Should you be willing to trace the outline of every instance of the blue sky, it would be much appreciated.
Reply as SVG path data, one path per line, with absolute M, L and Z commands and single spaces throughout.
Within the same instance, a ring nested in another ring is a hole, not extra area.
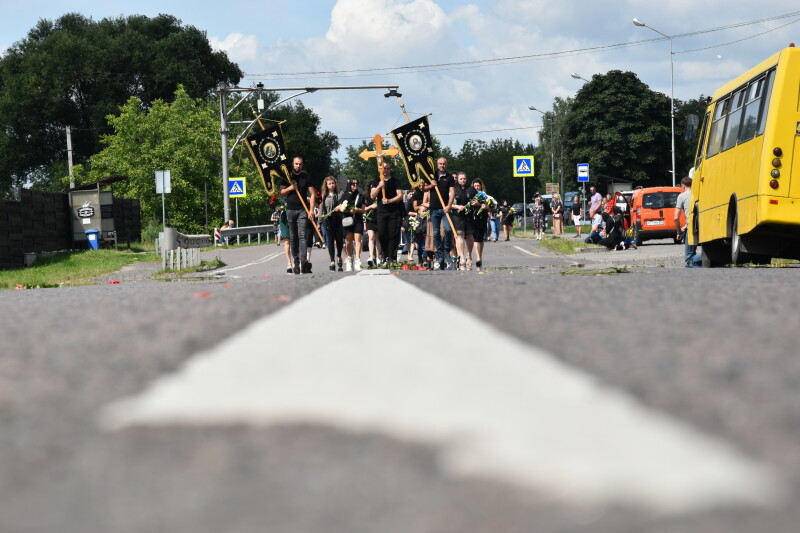
M 69 10 L 97 19 L 124 15 L 168 13 L 206 32 L 213 46 L 226 51 L 248 75 L 241 83 L 242 87 L 262 81 L 267 87 L 384 84 L 398 84 L 410 113 L 431 113 L 431 127 L 443 143 L 457 150 L 467 138 L 489 139 L 510 137 L 536 144 L 541 115 L 527 109 L 529 105 L 548 110 L 554 97 L 571 97 L 584 83 L 569 76 L 574 71 L 585 78 L 614 69 L 633 71 L 653 89 L 670 94 L 669 43 L 663 40 L 591 52 L 585 49 L 659 38 L 655 32 L 632 25 L 634 16 L 670 36 L 774 17 L 800 10 L 795 0 L 765 0 L 758 2 L 739 0 L 675 0 L 659 3 L 648 0 L 618 0 L 602 2 L 591 0 L 484 0 L 473 2 L 454 0 L 247 0 L 226 4 L 179 1 L 157 2 L 74 1 L 69 3 L 38 0 L 4 5 L 0 26 L 0 46 L 3 50 L 25 36 L 39 18 L 55 19 Z M 737 74 L 792 42 L 800 43 L 800 15 L 674 39 L 675 98 L 687 99 L 710 93 Z M 322 117 L 322 127 L 337 134 L 345 146 L 387 131 L 403 120 L 396 101 L 383 98 L 383 91 L 322 91 L 301 98 Z M 277 75 L 302 72 L 322 72 L 441 64 L 523 56 L 519 61 L 354 73 Z M 571 50 L 584 51 L 542 59 L 532 55 Z

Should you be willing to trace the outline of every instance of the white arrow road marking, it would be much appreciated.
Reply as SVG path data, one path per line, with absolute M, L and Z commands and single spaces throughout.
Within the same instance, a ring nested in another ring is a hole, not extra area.
M 356 431 L 372 431 L 442 447 L 442 467 L 455 475 L 482 475 L 533 488 L 576 505 L 631 504 L 666 513 L 690 512 L 719 505 L 771 505 L 781 501 L 785 489 L 772 471 L 730 447 L 640 404 L 626 394 L 603 385 L 593 378 L 390 275 L 357 275 L 331 283 L 278 312 L 260 319 L 222 344 L 191 359 L 180 371 L 155 381 L 142 395 L 110 405 L 101 413 L 100 424 L 111 430 L 133 425 L 318 423 Z M 405 318 L 425 318 L 430 327 L 416 329 L 414 339 L 400 335 Z M 372 323 L 358 343 L 343 343 L 354 323 Z M 343 310 L 348 302 L 371 300 L 362 317 L 356 314 L 362 305 Z

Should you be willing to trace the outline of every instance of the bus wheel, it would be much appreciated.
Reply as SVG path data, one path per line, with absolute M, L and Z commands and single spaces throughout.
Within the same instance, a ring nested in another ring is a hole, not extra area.
M 727 247 L 720 241 L 711 241 L 704 243 L 701 247 L 702 268 L 724 267 L 728 261 Z
M 731 238 L 730 240 L 731 244 L 731 263 L 736 266 L 750 262 L 752 259 L 749 254 L 744 251 L 742 247 L 741 237 L 738 233 L 738 212 L 733 217 L 730 234 Z

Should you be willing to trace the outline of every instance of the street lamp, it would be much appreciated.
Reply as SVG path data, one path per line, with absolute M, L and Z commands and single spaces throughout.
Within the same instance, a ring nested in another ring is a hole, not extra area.
M 586 82 L 590 82 L 589 81 L 578 74 L 574 72 L 572 74 L 571 72 L 571 77 L 575 79 L 580 79 Z
M 661 32 L 639 20 L 638 18 L 634 18 L 632 22 L 635 25 L 641 27 L 645 27 L 668 39 L 670 43 L 670 70 L 671 84 L 670 105 L 671 127 L 671 145 L 672 167 L 672 185 L 675 186 L 676 180 L 675 148 L 674 109 L 674 77 L 673 54 L 673 38 Z
M 255 88 L 231 87 L 220 86 L 217 90 L 220 100 L 220 127 L 222 156 L 223 206 L 225 220 L 230 219 L 229 170 L 229 161 L 234 149 L 265 112 L 289 100 L 301 95 L 315 92 L 319 90 L 387 89 L 396 92 L 398 85 L 331 86 L 325 87 L 293 87 L 265 88 L 262 83 L 258 83 Z M 259 104 L 259 114 L 251 121 L 228 121 L 229 114 L 243 103 L 255 92 L 262 101 L 261 96 L 264 90 L 273 92 L 290 91 L 299 91 L 271 105 L 269 109 L 262 111 L 263 102 Z M 229 124 L 248 124 L 229 149 L 228 145 Z M 232 107 L 228 108 L 227 101 L 228 95 L 245 93 Z
M 553 132 L 553 124 L 551 121 L 550 136 L 551 160 L 551 180 L 554 176 L 554 155 Z M 545 118 L 546 113 L 538 109 L 533 105 L 528 106 L 529 110 L 535 111 L 541 113 Z

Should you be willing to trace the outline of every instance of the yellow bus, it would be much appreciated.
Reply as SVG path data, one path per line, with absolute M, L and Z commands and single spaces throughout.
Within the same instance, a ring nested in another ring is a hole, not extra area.
M 693 173 L 690 243 L 702 245 L 703 267 L 749 263 L 768 263 L 774 257 L 800 259 L 800 50 L 791 45 L 765 60 L 717 90 L 709 103 L 701 129 Z

